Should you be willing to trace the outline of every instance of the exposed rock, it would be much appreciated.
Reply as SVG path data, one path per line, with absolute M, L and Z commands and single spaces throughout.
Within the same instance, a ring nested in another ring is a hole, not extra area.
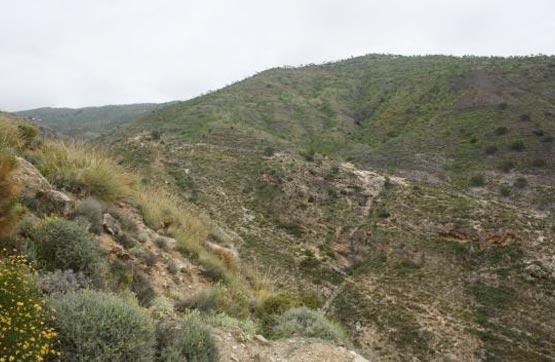
M 254 339 L 257 341 L 263 344 L 268 345 L 269 343 L 269 342 L 266 338 L 261 335 L 256 335 L 255 334 Z
M 41 212 L 46 214 L 55 213 L 59 213 L 65 216 L 69 216 L 73 211 L 75 206 L 75 202 L 66 194 L 60 191 L 54 190 L 49 190 L 45 192 L 38 192 L 36 196 L 38 200 L 39 204 L 38 208 Z
M 116 220 L 113 216 L 108 213 L 107 213 L 103 215 L 103 225 L 105 230 L 110 234 L 115 236 L 120 235 L 122 231 L 121 226 L 118 220 Z
M 231 247 L 224 247 L 222 246 L 209 241 L 205 241 L 204 244 L 207 248 L 218 254 L 224 254 L 232 258 L 233 259 L 239 259 L 239 254 L 237 250 L 235 248 Z
M 543 279 L 548 277 L 549 275 L 550 274 L 539 265 L 534 263 L 529 263 L 525 268 L 525 270 L 528 276 L 532 279 Z
M 13 174 L 13 178 L 21 185 L 21 197 L 35 198 L 38 193 L 45 193 L 53 189 L 50 184 L 38 170 L 29 162 L 21 157 L 17 157 L 18 165 Z

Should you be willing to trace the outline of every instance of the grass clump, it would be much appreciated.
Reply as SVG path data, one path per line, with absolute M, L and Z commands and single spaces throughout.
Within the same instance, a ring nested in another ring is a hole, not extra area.
M 486 180 L 484 175 L 480 174 L 476 174 L 471 177 L 469 181 L 469 186 L 472 187 L 482 187 L 486 185 Z
M 28 247 L 30 253 L 41 268 L 48 271 L 63 270 L 72 270 L 76 272 L 82 272 L 89 277 L 99 277 L 104 263 L 101 250 L 93 235 L 88 232 L 84 227 L 74 222 L 59 218 L 47 218 L 30 225 L 25 232 L 29 239 Z
M 42 361 L 48 358 L 58 356 L 55 340 L 56 334 L 54 330 L 47 326 L 50 319 L 50 316 L 44 307 L 39 288 L 34 284 L 33 271 L 28 265 L 24 257 L 14 255 L 0 259 L 0 361 L 14 361 L 29 362 Z
M 105 200 L 113 200 L 130 194 L 130 189 L 134 182 L 133 177 L 114 161 L 95 148 L 78 142 L 45 141 L 39 149 L 32 154 L 40 160 L 37 166 L 43 175 L 52 183 L 58 187 L 75 193 L 95 196 Z
M 17 198 L 19 191 L 19 185 L 13 180 L 11 176 L 16 166 L 16 159 L 6 153 L 3 153 L 2 146 L 0 146 L 0 239 L 10 236 L 20 218 L 23 214 L 23 210 L 17 202 Z
M 87 361 L 136 362 L 150 362 L 154 361 L 155 330 L 152 320 L 147 315 L 144 310 L 134 303 L 106 293 L 86 290 L 56 296 L 51 299 L 51 305 L 56 312 L 56 328 L 59 332 L 61 350 L 64 361 Z
M 320 312 L 314 311 L 304 307 L 289 310 L 279 317 L 278 324 L 274 327 L 273 334 L 274 338 L 286 338 L 296 336 L 322 338 L 320 339 L 330 340 L 339 343 L 347 343 L 347 338 L 344 332 L 339 325 L 326 319 L 324 315 Z
M 228 287 L 220 283 L 203 289 L 193 296 L 181 303 L 180 309 L 195 310 L 205 313 L 224 313 L 231 316 L 239 318 L 246 318 L 249 314 L 248 298 L 245 292 L 239 288 Z

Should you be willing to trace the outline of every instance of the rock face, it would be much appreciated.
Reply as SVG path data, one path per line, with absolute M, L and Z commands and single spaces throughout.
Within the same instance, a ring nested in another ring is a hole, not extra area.
M 34 166 L 26 160 L 20 157 L 17 157 L 18 166 L 14 172 L 12 177 L 21 185 L 21 196 L 24 197 L 32 198 L 36 197 L 38 193 L 45 193 L 53 189 L 50 184 Z

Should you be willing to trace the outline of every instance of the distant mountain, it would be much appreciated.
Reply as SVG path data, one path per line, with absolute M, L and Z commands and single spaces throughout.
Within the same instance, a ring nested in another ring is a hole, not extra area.
M 162 105 L 151 103 L 144 103 L 142 104 L 118 105 L 110 105 L 97 107 L 75 108 L 40 108 L 22 111 L 15 113 L 21 116 L 32 118 L 44 125 L 68 136 L 90 139 L 106 133 L 119 126 L 147 115 L 153 110 Z

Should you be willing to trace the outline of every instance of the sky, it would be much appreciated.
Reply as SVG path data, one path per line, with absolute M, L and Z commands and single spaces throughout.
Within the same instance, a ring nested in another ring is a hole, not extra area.
M 282 0 L 276 1 L 254 0 L 155 0 L 0 0 L 0 110 L 13 111 L 41 107 L 76 107 L 189 99 L 272 67 L 326 62 L 371 53 L 477 55 L 508 55 L 555 54 L 555 0 Z

